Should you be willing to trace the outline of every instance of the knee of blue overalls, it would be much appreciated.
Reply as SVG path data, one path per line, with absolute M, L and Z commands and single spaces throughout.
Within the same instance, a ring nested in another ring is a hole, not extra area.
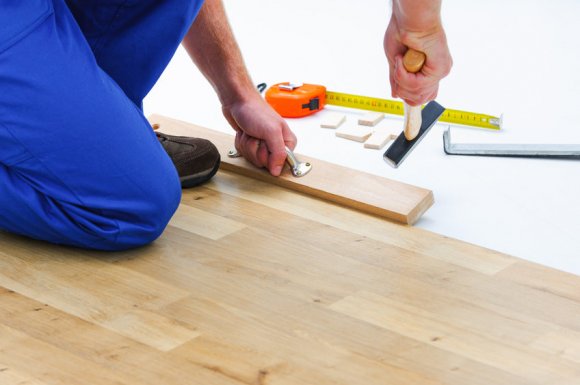
M 169 165 L 153 167 L 152 170 L 125 178 L 110 179 L 105 176 L 100 180 L 95 180 L 95 186 L 91 193 L 85 191 L 84 195 L 62 193 L 66 188 L 59 187 L 51 189 L 51 196 L 43 194 L 37 187 L 49 188 L 50 181 L 42 180 L 31 181 L 29 177 L 22 177 L 19 172 L 0 164 L 0 179 L 4 183 L 0 187 L 0 229 L 53 243 L 97 250 L 118 251 L 147 245 L 159 237 L 179 205 L 181 196 L 181 187 L 174 166 L 168 161 Z
M 162 175 L 150 174 L 143 182 L 142 186 L 146 186 L 147 193 L 130 198 L 127 204 L 126 211 L 113 213 L 118 225 L 118 231 L 112 234 L 106 231 L 101 234 L 103 244 L 93 244 L 92 248 L 117 251 L 144 246 L 154 241 L 162 234 L 179 205 L 181 198 L 181 185 L 172 163 Z

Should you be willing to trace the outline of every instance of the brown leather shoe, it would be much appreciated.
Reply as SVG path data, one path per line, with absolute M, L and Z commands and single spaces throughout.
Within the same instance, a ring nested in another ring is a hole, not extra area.
M 220 163 L 220 155 L 216 147 L 209 141 L 204 139 L 180 136 L 174 136 L 165 134 L 160 132 L 156 132 L 159 141 L 173 162 L 180 178 L 182 188 L 188 188 L 197 186 L 210 180 L 217 173 Z

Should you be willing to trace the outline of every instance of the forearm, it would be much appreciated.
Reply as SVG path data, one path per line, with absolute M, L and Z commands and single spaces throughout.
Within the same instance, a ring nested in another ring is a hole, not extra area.
M 206 0 L 199 14 L 183 40 L 183 45 L 194 62 L 216 90 L 221 102 L 224 116 L 236 132 L 235 143 L 236 149 L 249 161 L 257 167 L 266 167 L 274 177 L 280 175 L 286 159 L 286 147 L 293 149 L 296 145 L 296 138 L 286 123 L 264 100 L 253 85 L 226 17 L 225 11 L 221 0 Z
M 393 14 L 400 28 L 412 33 L 432 33 L 442 28 L 440 15 L 441 7 L 441 0 L 393 0 Z
M 248 97 L 255 96 L 256 92 L 244 63 L 240 50 L 234 37 L 221 0 L 205 0 L 203 7 L 184 39 L 182 44 L 194 62 L 215 89 L 223 105 L 228 105 L 234 102 Z

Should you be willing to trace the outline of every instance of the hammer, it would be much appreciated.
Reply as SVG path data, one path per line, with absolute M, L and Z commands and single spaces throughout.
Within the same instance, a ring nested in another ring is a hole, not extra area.
M 422 123 L 421 110 L 421 106 L 410 106 L 404 101 L 404 115 L 405 119 L 404 124 L 404 136 L 409 141 L 415 139 L 419 132 Z M 403 58 L 403 64 L 406 70 L 411 73 L 418 73 L 422 68 L 426 59 L 426 55 L 422 52 L 409 48 Z
M 392 166 L 396 168 L 400 165 L 415 147 L 434 125 L 446 109 L 435 101 L 430 101 L 423 110 L 420 106 L 411 107 L 404 102 L 404 113 L 405 117 L 404 130 L 396 139 L 383 155 L 383 159 Z M 408 49 L 403 58 L 403 64 L 407 72 L 416 73 L 421 70 L 425 62 L 426 58 L 424 53 L 412 49 Z

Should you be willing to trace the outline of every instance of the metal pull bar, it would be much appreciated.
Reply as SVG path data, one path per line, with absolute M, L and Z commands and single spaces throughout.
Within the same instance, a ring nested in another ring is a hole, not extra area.
M 286 162 L 290 165 L 292 172 L 294 176 L 299 177 L 306 175 L 312 169 L 312 165 L 308 162 L 299 162 L 292 151 L 288 147 L 284 147 L 287 154 Z
M 312 167 L 311 163 L 307 162 L 299 162 L 292 150 L 285 146 L 286 155 L 287 153 L 286 161 L 289 165 L 292 173 L 295 177 L 300 177 L 305 175 L 311 171 Z M 242 155 L 235 149 L 233 149 L 228 152 L 228 157 L 232 158 L 236 158 Z

